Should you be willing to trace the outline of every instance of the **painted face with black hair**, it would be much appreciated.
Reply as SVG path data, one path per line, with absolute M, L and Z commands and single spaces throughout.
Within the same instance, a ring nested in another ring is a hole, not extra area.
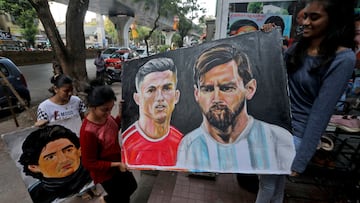
M 171 115 L 179 99 L 180 93 L 176 88 L 176 79 L 174 73 L 169 70 L 159 72 L 154 72 L 149 74 L 145 76 L 143 81 L 140 84 L 139 92 L 134 94 L 134 98 L 135 102 L 139 105 L 140 113 L 143 116 L 157 123 L 162 123 L 169 122 L 171 118 Z
M 254 80 L 251 80 L 248 84 L 244 84 L 242 79 L 239 75 L 237 65 L 233 59 L 232 61 L 216 66 L 203 75 L 200 79 L 199 84 L 199 88 L 195 87 L 195 99 L 199 104 L 202 111 L 210 125 L 225 133 L 235 125 L 237 116 L 244 110 L 246 99 L 251 99 L 252 93 L 249 96 L 248 85 L 256 85 Z M 226 137 L 221 137 L 225 142 L 228 138 Z M 250 88 L 256 88 L 255 86 Z M 252 89 L 252 92 L 256 89 Z
M 49 142 L 42 150 L 39 157 L 38 165 L 29 165 L 29 170 L 30 170 L 36 173 L 42 173 L 43 176 L 47 178 L 61 178 L 66 177 L 72 174 L 79 168 L 80 164 L 81 150 L 76 148 L 74 144 L 68 139 L 64 138 L 62 138 Z

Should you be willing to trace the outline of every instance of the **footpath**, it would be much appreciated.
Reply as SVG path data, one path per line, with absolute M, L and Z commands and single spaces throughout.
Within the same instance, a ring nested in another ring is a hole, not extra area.
M 4 139 L 0 139 L 0 172 L 1 176 L 0 181 L 0 202 L 6 202 L 23 203 L 32 202 L 24 183 L 20 175 L 20 170 L 16 167 L 15 163 L 10 156 L 8 149 L 3 140 Z M 31 126 L 33 123 L 32 119 L 27 112 L 21 112 L 17 117 L 19 127 L 17 127 L 14 120 L 10 116 L 8 119 L 0 121 L 0 135 L 23 129 Z M 33 109 L 30 110 L 33 111 Z

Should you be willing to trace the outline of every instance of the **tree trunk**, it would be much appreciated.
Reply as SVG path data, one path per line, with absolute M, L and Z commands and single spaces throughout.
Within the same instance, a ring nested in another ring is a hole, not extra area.
M 75 85 L 78 91 L 83 92 L 85 85 L 87 81 L 86 62 L 86 55 L 85 50 L 86 48 L 85 43 L 84 24 L 84 20 L 89 4 L 89 0 L 70 0 L 68 4 L 68 8 L 66 16 L 66 35 L 67 49 L 69 54 L 66 61 L 68 62 L 68 70 L 64 72 L 73 77 Z
M 86 62 L 85 61 L 86 57 L 85 48 L 84 23 L 85 15 L 89 5 L 89 0 L 69 0 L 66 18 L 66 47 L 64 44 L 59 33 L 49 7 L 48 0 L 28 0 L 35 9 L 41 22 L 43 25 L 46 33 L 56 57 L 56 59 L 60 64 L 64 73 L 72 77 L 74 81 L 74 87 L 76 92 L 82 92 L 87 82 Z

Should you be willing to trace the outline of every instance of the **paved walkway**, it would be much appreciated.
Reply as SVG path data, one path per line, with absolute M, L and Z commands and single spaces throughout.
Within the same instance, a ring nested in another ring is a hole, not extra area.
M 228 203 L 251 202 L 255 202 L 255 195 L 242 189 L 237 183 L 235 174 L 218 174 L 215 178 L 199 177 L 192 176 L 186 173 L 164 172 L 160 172 L 156 179 L 150 196 L 148 202 L 151 203 L 206 203 L 210 202 L 215 203 Z

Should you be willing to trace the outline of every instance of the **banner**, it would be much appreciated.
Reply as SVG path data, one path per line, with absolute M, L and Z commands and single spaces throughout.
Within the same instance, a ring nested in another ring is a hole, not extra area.
M 245 31 L 246 27 L 249 27 L 247 28 L 248 30 L 250 25 L 250 27 L 254 28 L 247 31 L 250 31 L 259 30 L 264 24 L 269 23 L 274 23 L 282 29 L 282 35 L 288 37 L 286 38 L 290 38 L 291 25 L 292 21 L 292 16 L 290 15 L 265 14 L 253 13 L 243 13 L 239 12 L 241 13 L 230 13 L 229 16 L 229 21 L 228 36 L 236 35 Z

